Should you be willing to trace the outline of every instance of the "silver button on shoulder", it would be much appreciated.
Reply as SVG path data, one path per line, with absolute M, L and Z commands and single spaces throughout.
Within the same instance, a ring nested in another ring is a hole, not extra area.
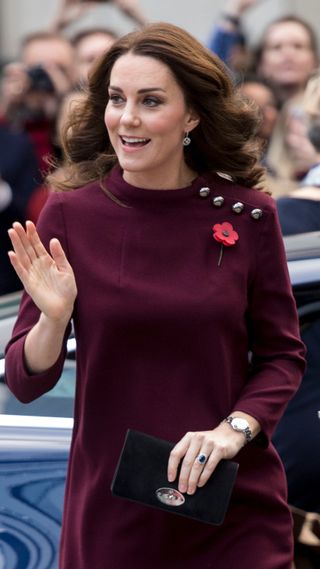
M 256 220 L 258 220 L 262 217 L 263 213 L 261 209 L 257 208 L 256 208 L 251 211 L 251 217 Z
M 210 194 L 210 188 L 206 187 L 202 187 L 199 191 L 199 193 L 200 197 L 205 198 L 207 198 Z
M 244 204 L 241 202 L 236 202 L 236 203 L 232 205 L 232 209 L 234 213 L 239 214 L 243 212 L 244 208 Z
M 216 207 L 221 207 L 224 203 L 224 197 L 222 196 L 217 196 L 212 199 L 212 204 Z

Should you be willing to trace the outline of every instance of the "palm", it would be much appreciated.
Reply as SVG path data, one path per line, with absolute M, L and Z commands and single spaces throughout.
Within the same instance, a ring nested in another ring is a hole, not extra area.
M 64 307 L 68 304 L 67 300 L 73 298 L 74 278 L 72 270 L 59 270 L 56 264 L 48 253 L 47 255 L 37 259 L 31 264 L 27 272 L 23 283 L 26 290 L 40 309 L 49 316 L 58 318 L 60 313 L 63 315 Z
M 31 222 L 27 222 L 27 230 L 25 231 L 21 224 L 15 223 L 13 227 L 9 232 L 13 247 L 15 252 L 10 252 L 10 259 L 25 289 L 42 312 L 50 318 L 55 319 L 65 319 L 70 317 L 77 292 L 73 270 L 67 260 L 58 240 L 51 240 L 50 247 L 51 255 L 47 252 L 40 240 L 34 226 Z

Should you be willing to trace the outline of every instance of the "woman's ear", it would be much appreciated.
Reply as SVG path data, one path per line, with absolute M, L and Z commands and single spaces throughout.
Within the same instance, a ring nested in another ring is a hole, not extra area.
M 198 114 L 193 110 L 191 109 L 189 112 L 186 122 L 185 131 L 187 132 L 191 132 L 200 122 L 200 118 Z

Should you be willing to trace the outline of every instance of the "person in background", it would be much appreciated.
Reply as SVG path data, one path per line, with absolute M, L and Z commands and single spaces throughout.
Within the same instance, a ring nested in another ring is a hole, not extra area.
M 71 40 L 74 48 L 75 60 L 76 87 L 62 98 L 57 119 L 56 129 L 57 135 L 57 143 L 61 146 L 61 133 L 68 118 L 68 115 L 74 105 L 75 105 L 84 98 L 88 82 L 89 74 L 96 63 L 105 52 L 117 39 L 116 33 L 106 28 L 87 28 L 77 33 Z
M 224 10 L 220 16 L 219 21 L 214 27 L 208 41 L 208 47 L 212 52 L 217 54 L 228 66 L 232 71 L 233 75 L 236 80 L 241 80 L 242 76 L 252 70 L 252 59 L 253 53 L 248 43 L 247 38 L 242 25 L 242 18 L 249 8 L 253 7 L 257 4 L 258 0 L 227 0 Z
M 22 288 L 21 282 L 14 271 L 8 258 L 7 252 L 10 247 L 10 242 L 8 231 L 14 221 L 19 220 L 22 224 L 28 217 L 28 207 L 33 194 L 40 183 L 36 155 L 31 142 L 25 134 L 14 132 L 0 115 L 0 238 L 0 295 L 11 293 Z
M 257 59 L 257 69 L 260 74 L 272 81 L 277 91 L 279 99 L 282 104 L 282 109 L 269 146 L 267 156 L 268 163 L 275 173 L 279 184 L 289 188 L 298 185 L 300 181 L 314 163 L 316 158 L 314 148 L 308 139 L 301 100 L 308 80 L 318 64 L 318 47 L 315 33 L 313 29 L 307 22 L 296 16 L 285 16 L 271 23 L 265 31 Z
M 307 348 L 307 368 L 300 387 L 289 404 L 274 434 L 273 441 L 284 463 L 288 482 L 288 495 L 289 503 L 298 510 L 300 520 L 310 512 L 320 514 L 320 491 L 319 487 L 320 469 L 320 460 L 319 453 L 313 450 L 320 448 L 320 434 L 318 412 L 320 408 L 320 320 L 318 318 L 302 327 L 302 336 Z M 303 106 L 306 114 L 309 138 L 314 147 L 317 157 L 315 164 L 301 182 L 300 187 L 285 197 L 279 198 L 277 205 L 282 231 L 285 236 L 312 231 L 320 231 L 320 74 L 318 73 L 308 82 L 303 101 Z M 319 529 L 320 518 L 318 514 L 318 530 L 312 535 L 312 523 L 307 523 L 311 538 L 309 546 L 296 541 L 296 556 L 300 556 L 309 561 L 307 567 L 319 569 L 320 565 Z
M 277 91 L 271 82 L 256 75 L 248 73 L 237 84 L 237 88 L 246 98 L 257 106 L 259 110 L 261 118 L 259 127 L 257 131 L 257 137 L 260 142 L 262 150 L 262 155 L 261 162 L 266 168 L 266 177 L 264 183 L 268 188 L 273 197 L 277 198 L 282 195 L 286 194 L 292 189 L 292 185 L 283 181 L 279 182 L 278 178 L 275 171 L 268 163 L 268 149 L 279 119 L 280 105 L 277 95 Z
M 91 28 L 82 30 L 75 35 L 71 40 L 74 48 L 75 56 L 76 80 L 80 87 L 87 85 L 89 71 L 98 59 L 114 42 L 118 37 L 115 32 L 106 28 L 101 27 L 99 28 Z
M 265 172 L 259 161 L 256 112 L 237 92 L 222 62 L 187 32 L 171 24 L 156 23 L 120 38 L 107 50 L 90 75 L 86 99 L 75 107 L 64 136 L 65 162 L 64 179 L 52 172 L 49 183 L 62 191 L 51 192 L 37 225 L 14 223 L 10 233 L 13 249 L 8 255 L 26 290 L 5 361 L 6 382 L 14 394 L 26 404 L 52 388 L 60 376 L 66 352 L 66 342 L 73 319 L 77 346 L 77 381 L 74 424 L 63 518 L 60 569 L 116 568 L 197 569 L 202 566 L 217 569 L 292 569 L 292 528 L 282 464 L 270 441 L 276 423 L 297 388 L 304 369 L 304 347 L 300 339 L 297 317 L 274 200 L 256 188 Z M 168 484 L 175 484 L 187 499 L 205 485 L 221 459 L 236 459 L 241 466 L 224 524 L 214 527 L 113 497 L 110 486 L 128 427 L 176 443 L 167 465 Z
M 2 107 L 7 120 L 18 130 L 28 132 L 34 143 L 37 150 L 40 170 L 47 171 L 46 156 L 53 152 L 55 122 L 61 98 L 73 88 L 75 80 L 74 55 L 73 48 L 69 40 L 59 35 L 44 31 L 32 33 L 24 38 L 21 45 L 20 61 L 11 63 L 4 67 L 1 94 Z
M 318 45 L 315 31 L 309 23 L 296 15 L 285 15 L 271 22 L 265 29 L 256 52 L 255 61 L 256 70 L 259 75 L 273 82 L 277 89 L 279 98 L 282 104 L 296 96 L 302 95 L 309 79 L 317 67 L 319 60 Z
M 243 95 L 256 104 L 261 114 L 261 120 L 257 135 L 261 142 L 264 154 L 267 150 L 274 129 L 277 122 L 279 110 L 279 102 L 277 98 L 277 94 L 272 83 L 254 74 L 246 74 L 242 81 L 237 84 L 237 88 Z
M 42 183 L 48 170 L 48 159 L 52 157 L 60 157 L 60 152 L 56 137 L 56 122 L 61 102 L 64 96 L 74 88 L 76 78 L 74 60 L 74 52 L 71 42 L 59 34 L 46 31 L 31 33 L 22 40 L 20 54 L 20 61 L 10 63 L 4 67 L 0 94 L 3 113 L 8 123 L 11 127 L 20 132 L 24 132 L 30 139 L 35 149 L 38 162 L 38 190 L 33 194 L 29 207 L 29 217 L 35 222 L 47 198 L 47 190 Z
M 268 148 L 267 157 L 268 163 L 275 173 L 279 184 L 285 188 L 287 193 L 297 186 L 316 159 L 314 148 L 308 139 L 304 117 L 304 113 L 301 101 L 307 83 L 318 64 L 318 49 L 316 37 L 314 30 L 306 21 L 296 16 L 284 16 L 270 23 L 263 35 L 256 59 L 257 72 L 275 85 L 282 107 L 280 115 Z
M 56 129 L 57 137 L 57 143 L 61 146 L 62 142 L 64 126 L 67 123 L 69 114 L 75 106 L 85 98 L 90 72 L 99 59 L 111 46 L 117 39 L 115 32 L 106 28 L 91 28 L 84 29 L 76 34 L 71 40 L 74 47 L 75 55 L 76 81 L 76 88 L 70 92 L 62 99 L 57 119 Z M 60 166 L 60 172 L 63 176 L 63 166 Z
M 209 48 L 225 61 L 235 73 L 239 80 L 248 72 L 252 72 L 272 83 L 277 90 L 277 96 L 282 104 L 303 92 L 307 82 L 317 66 L 319 59 L 317 40 L 315 31 L 309 23 L 298 16 L 289 14 L 273 20 L 267 25 L 257 46 L 248 49 L 241 65 L 234 66 L 232 62 L 232 53 L 235 46 L 242 43 L 249 44 L 242 40 L 244 33 L 242 25 L 242 18 L 249 10 L 260 4 L 260 0 L 228 0 L 217 26 L 214 27 L 212 35 L 208 43 Z
M 318 64 L 319 58 L 317 41 L 315 31 L 309 23 L 296 15 L 285 15 L 268 24 L 263 33 L 259 44 L 255 49 L 251 48 L 251 57 L 247 57 L 240 70 L 233 68 L 231 55 L 233 47 L 241 30 L 242 19 L 246 12 L 258 5 L 259 0 L 229 0 L 218 26 L 214 30 L 209 46 L 230 65 L 235 75 L 235 80 L 241 84 L 244 75 L 249 70 L 272 84 L 281 107 L 278 120 L 269 142 L 265 160 L 273 173 L 272 185 L 275 189 L 275 195 L 286 194 L 295 188 L 314 162 L 315 152 L 307 137 L 301 109 L 301 98 L 307 82 Z
M 311 231 L 320 231 L 320 76 L 318 72 L 314 77 L 310 79 L 307 85 L 302 102 L 305 115 L 305 122 L 310 144 L 313 146 L 315 159 L 313 164 L 309 171 L 301 181 L 299 187 L 293 191 L 287 196 L 283 197 L 277 202 L 282 228 L 284 235 L 289 235 Z
M 302 101 L 303 95 L 289 101 L 283 106 L 276 125 L 268 148 L 267 157 L 268 163 L 276 174 L 279 185 L 288 190 L 284 193 L 289 193 L 295 189 L 299 188 L 300 183 L 313 165 L 317 163 L 317 152 L 308 135 L 308 127 L 305 112 Z

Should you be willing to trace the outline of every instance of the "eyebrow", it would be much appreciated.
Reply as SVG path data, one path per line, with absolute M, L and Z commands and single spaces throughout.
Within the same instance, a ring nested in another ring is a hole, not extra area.
M 158 91 L 165 92 L 165 91 L 163 88 L 159 87 L 152 87 L 148 88 L 139 89 L 137 94 L 144 94 L 150 92 Z M 109 89 L 114 91 L 121 92 L 122 94 L 123 90 L 120 87 L 109 85 Z

